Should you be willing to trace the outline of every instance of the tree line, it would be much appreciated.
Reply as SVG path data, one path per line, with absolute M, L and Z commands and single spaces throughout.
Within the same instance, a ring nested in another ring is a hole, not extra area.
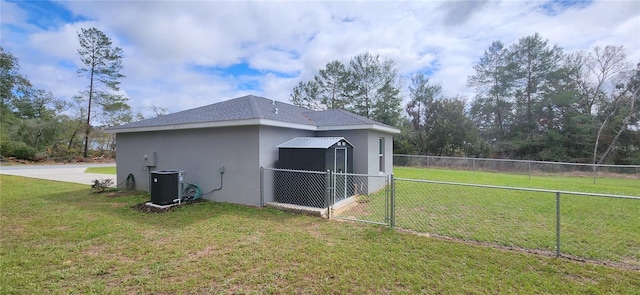
M 4 157 L 15 157 L 20 159 L 35 160 L 50 158 L 64 160 L 103 156 L 112 157 L 115 150 L 115 137 L 102 131 L 104 127 L 117 125 L 142 119 L 142 114 L 133 112 L 128 104 L 129 99 L 120 93 L 119 88 L 120 80 L 125 77 L 121 73 L 122 68 L 123 52 L 121 48 L 113 46 L 111 39 L 96 28 L 83 28 L 77 34 L 79 44 L 77 52 L 80 61 L 77 71 L 78 75 L 85 79 L 87 86 L 79 91 L 71 100 L 59 99 L 50 91 L 35 88 L 26 76 L 20 73 L 19 61 L 13 54 L 0 47 L 0 93 L 1 97 L 0 110 L 0 154 Z M 167 111 L 162 108 L 154 108 L 157 115 Z
M 467 85 L 475 93 L 473 97 L 442 96 L 442 86 L 431 82 L 424 73 L 417 73 L 411 76 L 406 91 L 402 91 L 403 80 L 399 75 L 393 60 L 366 53 L 355 56 L 346 64 L 336 60 L 330 62 L 310 80 L 300 82 L 291 93 L 291 103 L 316 110 L 340 108 L 401 129 L 402 133 L 394 138 L 394 152 L 406 154 L 480 157 L 588 163 L 640 164 L 640 63 L 634 66 L 629 60 L 622 46 L 595 47 L 586 51 L 566 52 L 557 45 L 553 45 L 537 33 L 521 38 L 510 46 L 495 40 L 473 66 L 474 73 L 466 78 Z
M 596 47 L 586 51 L 566 52 L 559 46 L 551 44 L 537 33 L 506 46 L 502 41 L 494 41 L 473 66 L 474 73 L 466 78 L 468 87 L 474 91 L 474 97 L 444 96 L 441 85 L 431 82 L 426 74 L 417 73 L 405 80 L 400 76 L 393 60 L 366 52 L 352 57 L 347 64 L 337 60 L 329 62 L 308 81 L 301 81 L 291 92 L 291 103 L 316 110 L 329 109 L 343 109 L 403 130 L 394 140 L 394 152 L 405 154 L 481 157 L 592 163 L 640 164 L 640 63 L 634 66 L 629 60 L 623 47 L 617 46 Z M 127 99 L 119 90 L 124 55 L 122 49 L 113 46 L 111 39 L 97 28 L 82 29 L 78 34 L 78 75 L 86 80 L 86 85 L 70 101 L 57 98 L 49 91 L 38 89 L 21 73 L 18 59 L 0 46 L 0 154 L 4 157 L 16 157 L 26 159 L 54 158 L 63 159 L 112 156 L 115 149 L 114 136 L 103 132 L 103 128 L 143 119 L 142 113 L 132 111 Z M 152 110 L 156 115 L 165 113 L 166 109 L 153 106 Z

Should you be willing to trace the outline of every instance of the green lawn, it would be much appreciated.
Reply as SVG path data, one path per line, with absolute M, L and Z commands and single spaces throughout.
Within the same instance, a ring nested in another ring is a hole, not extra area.
M 416 182 L 405 180 L 396 180 L 395 195 L 395 223 L 397 227 L 430 234 L 502 246 L 539 250 L 554 253 L 556 248 L 556 193 L 546 193 Z M 588 259 L 625 264 L 640 270 L 640 199 L 620 199 L 562 194 L 560 203 L 561 235 L 560 249 L 562 254 Z M 536 177 L 529 180 L 527 176 L 495 173 L 419 168 L 395 167 L 395 178 L 405 178 L 532 188 L 572 190 L 585 192 L 636 195 L 640 194 L 640 181 L 632 179 L 599 179 L 596 185 L 579 177 Z M 357 219 L 384 222 L 385 214 L 385 202 L 384 193 L 380 192 L 346 211 L 338 212 L 338 216 Z
M 116 166 L 110 166 L 108 167 L 88 167 L 85 171 L 85 173 L 90 173 L 105 174 L 109 174 L 116 175 Z
M 442 294 L 494 294 L 498 293 L 523 294 L 557 293 L 572 294 L 634 294 L 640 289 L 640 272 L 542 256 L 446 241 L 392 231 L 380 226 L 341 222 L 288 214 L 278 211 L 221 203 L 205 202 L 183 207 L 164 214 L 146 214 L 131 209 L 132 205 L 148 200 L 150 196 L 143 194 L 112 196 L 91 193 L 90 186 L 1 175 L 0 222 L 1 294 L 89 294 L 170 294 L 181 293 L 212 294 L 250 293 L 284 294 L 301 293 L 342 294 L 413 294 L 417 293 Z
M 636 178 L 612 178 L 598 177 L 594 185 L 592 177 L 548 176 L 531 176 L 530 180 L 528 175 L 504 173 L 458 170 L 436 169 L 409 167 L 396 167 L 394 169 L 394 174 L 396 178 L 422 179 L 453 182 L 491 185 L 555 190 L 611 194 L 634 196 L 640 196 L 640 179 Z

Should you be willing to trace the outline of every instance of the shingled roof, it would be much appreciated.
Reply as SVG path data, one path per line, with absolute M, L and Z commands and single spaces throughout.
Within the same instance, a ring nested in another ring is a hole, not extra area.
M 112 133 L 135 132 L 218 127 L 231 126 L 264 125 L 311 130 L 337 130 L 360 129 L 371 129 L 394 133 L 399 133 L 398 129 L 343 110 L 335 110 L 315 111 L 262 97 L 247 95 L 222 102 L 169 114 L 109 128 L 105 131 Z

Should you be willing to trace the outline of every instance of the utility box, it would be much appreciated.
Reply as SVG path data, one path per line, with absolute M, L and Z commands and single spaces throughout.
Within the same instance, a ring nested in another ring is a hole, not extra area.
M 164 170 L 160 171 L 151 171 L 151 202 L 154 204 L 163 206 L 175 203 L 175 200 L 182 198 L 182 194 L 184 187 L 184 171 L 172 170 Z
M 144 166 L 147 167 L 153 167 L 157 166 L 158 159 L 158 155 L 157 152 L 153 151 L 155 152 L 148 152 L 143 155 Z

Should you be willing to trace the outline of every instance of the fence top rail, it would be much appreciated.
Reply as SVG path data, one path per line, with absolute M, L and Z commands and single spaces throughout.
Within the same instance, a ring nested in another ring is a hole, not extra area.
M 573 195 L 588 196 L 603 197 L 612 198 L 633 199 L 640 200 L 640 196 L 631 196 L 621 195 L 607 194 L 595 193 L 579 192 L 569 191 L 555 190 L 541 189 L 527 188 L 515 187 L 501 186 L 489 185 L 475 184 L 463 183 L 440 181 L 425 180 L 402 178 L 395 178 L 395 180 L 402 181 L 414 182 L 427 183 L 438 184 L 451 185 L 464 186 L 486 188 L 501 189 L 508 190 L 525 191 L 547 193 L 556 193 Z
M 302 170 L 289 169 L 273 168 L 261 167 L 265 170 L 273 171 L 292 172 L 302 173 L 315 174 L 325 174 L 328 172 L 324 171 L 320 171 Z M 346 173 L 332 172 L 334 174 L 346 176 L 359 176 L 364 177 L 381 178 L 385 178 L 389 177 L 389 174 L 366 174 Z
M 389 177 L 389 174 L 363 174 L 349 173 L 333 172 L 334 175 L 347 176 L 358 176 L 362 177 L 379 178 L 383 178 L 385 179 Z
M 463 160 L 491 161 L 508 162 L 528 163 L 541 164 L 564 165 L 580 166 L 597 167 L 623 168 L 640 168 L 640 165 L 623 165 L 601 164 L 575 163 L 559 162 L 541 161 L 525 160 L 505 159 L 483 158 L 460 157 L 440 156 L 418 155 L 393 154 L 394 157 L 407 157 L 440 159 Z
M 319 171 L 301 170 L 287 169 L 273 168 L 261 167 L 262 169 L 272 171 L 291 172 L 301 173 L 314 174 L 323 174 L 323 175 L 327 173 L 326 171 Z

